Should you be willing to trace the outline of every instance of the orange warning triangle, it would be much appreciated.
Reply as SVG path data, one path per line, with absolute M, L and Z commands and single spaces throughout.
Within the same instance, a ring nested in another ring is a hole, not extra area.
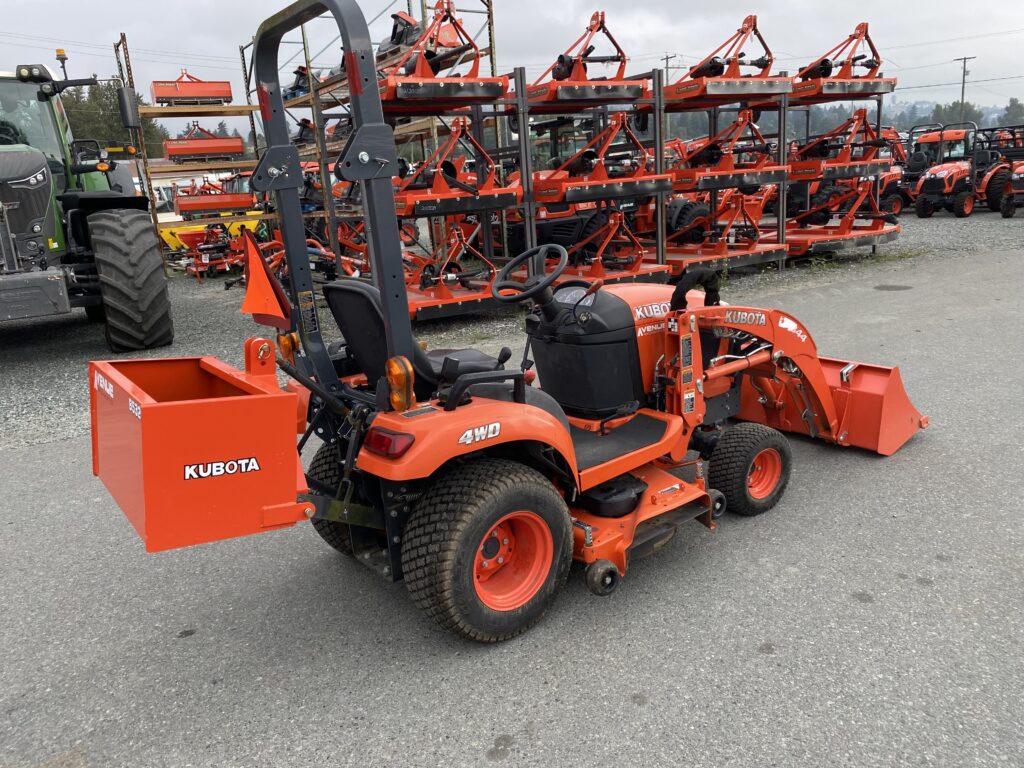
M 241 308 L 242 313 L 251 314 L 255 322 L 285 330 L 291 328 L 290 308 L 282 288 L 264 260 L 254 236 L 250 231 L 244 230 L 243 236 L 246 260 L 246 293 Z

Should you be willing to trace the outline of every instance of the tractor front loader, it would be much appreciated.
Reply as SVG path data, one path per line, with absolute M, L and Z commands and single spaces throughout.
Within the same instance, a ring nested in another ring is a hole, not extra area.
M 148 199 L 111 183 L 116 165 L 94 140 L 74 140 L 59 95 L 65 88 L 94 85 L 96 80 L 57 80 L 44 65 L 19 65 L 14 73 L 0 73 L 0 320 L 17 320 L 71 313 L 73 308 L 84 308 L 90 320 L 105 323 L 107 342 L 113 351 L 137 350 L 171 344 L 173 329 L 160 244 L 147 211 Z M 119 97 L 123 122 L 130 128 L 141 127 L 134 91 L 121 87 Z
M 757 516 L 779 503 L 790 477 L 792 454 L 782 430 L 805 434 L 838 445 L 892 454 L 928 421 L 910 404 L 896 369 L 821 358 L 802 323 L 780 310 L 721 305 L 715 273 L 689 270 L 676 286 L 636 283 L 605 286 L 601 280 L 561 280 L 571 261 L 565 248 L 551 243 L 522 253 L 503 266 L 490 287 L 495 302 L 527 304 L 525 353 L 520 365 L 509 365 L 510 349 L 494 357 L 472 349 L 423 350 L 412 336 L 391 178 L 399 171 L 396 149 L 375 88 L 352 92 L 354 132 L 334 166 L 338 178 L 361 186 L 374 282 L 343 278 L 323 285 L 323 297 L 346 342 L 328 348 L 321 335 L 298 195 L 302 184 L 297 151 L 290 143 L 277 67 L 283 35 L 328 10 L 339 25 L 350 82 L 371 82 L 375 74 L 368 28 L 355 0 L 300 0 L 260 26 L 254 42 L 255 73 L 269 147 L 252 176 L 254 188 L 274 192 L 290 279 L 286 294 L 247 233 L 248 291 L 242 308 L 270 330 L 246 342 L 244 372 L 209 357 L 91 363 L 93 467 L 152 552 L 275 529 L 309 519 L 324 541 L 390 580 L 405 580 L 412 599 L 438 624 L 473 641 L 496 642 L 522 633 L 541 618 L 566 580 L 573 559 L 586 564 L 587 586 L 601 596 L 615 589 L 637 558 L 660 550 L 687 520 L 713 528 L 724 510 Z M 276 381 L 278 368 L 290 377 L 284 389 Z M 301 453 L 316 450 L 305 471 Z

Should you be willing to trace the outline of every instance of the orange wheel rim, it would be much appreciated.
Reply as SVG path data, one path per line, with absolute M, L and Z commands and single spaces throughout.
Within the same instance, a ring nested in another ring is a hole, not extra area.
M 495 611 L 511 611 L 526 605 L 540 590 L 547 578 L 553 558 L 554 544 L 550 528 L 540 516 L 531 511 L 522 510 L 510 513 L 494 524 L 477 546 L 474 561 L 473 574 L 476 593 L 483 604 Z
M 763 499 L 771 495 L 777 486 L 782 474 L 782 457 L 775 448 L 767 448 L 758 453 L 751 463 L 747 481 L 748 493 L 755 499 Z
M 970 197 L 965 200 L 964 211 L 969 214 L 973 211 L 974 201 L 972 197 Z

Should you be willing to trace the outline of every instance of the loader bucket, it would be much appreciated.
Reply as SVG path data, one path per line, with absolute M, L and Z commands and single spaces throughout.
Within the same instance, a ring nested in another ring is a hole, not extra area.
M 928 417 L 921 415 L 909 400 L 898 368 L 820 357 L 819 361 L 838 423 L 833 435 L 823 430 L 815 436 L 846 446 L 856 446 L 887 456 L 893 454 L 919 430 L 928 427 Z M 745 379 L 739 418 L 766 424 L 784 431 L 812 434 L 802 416 L 806 406 L 794 397 L 785 396 L 781 411 L 766 410 L 758 401 L 759 392 Z
M 819 358 L 836 407 L 839 423 L 838 436 L 842 444 L 860 447 L 887 456 L 893 454 L 920 429 L 927 427 L 929 418 L 919 413 L 909 400 L 898 368 L 858 363 L 829 358 Z

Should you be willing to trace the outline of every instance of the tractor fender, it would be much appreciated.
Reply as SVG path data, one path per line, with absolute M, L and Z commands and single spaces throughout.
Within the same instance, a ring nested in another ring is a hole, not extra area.
M 528 403 L 520 403 L 478 396 L 448 412 L 436 401 L 420 404 L 408 411 L 378 413 L 370 427 L 411 435 L 415 438 L 412 445 L 401 457 L 389 458 L 370 451 L 364 445 L 359 451 L 356 464 L 358 469 L 386 480 L 399 481 L 428 478 L 451 460 L 511 443 L 528 442 L 547 446 L 555 450 L 575 474 L 576 460 L 567 419 L 560 411 L 552 412 L 544 407 L 551 398 L 537 389 L 527 387 Z

